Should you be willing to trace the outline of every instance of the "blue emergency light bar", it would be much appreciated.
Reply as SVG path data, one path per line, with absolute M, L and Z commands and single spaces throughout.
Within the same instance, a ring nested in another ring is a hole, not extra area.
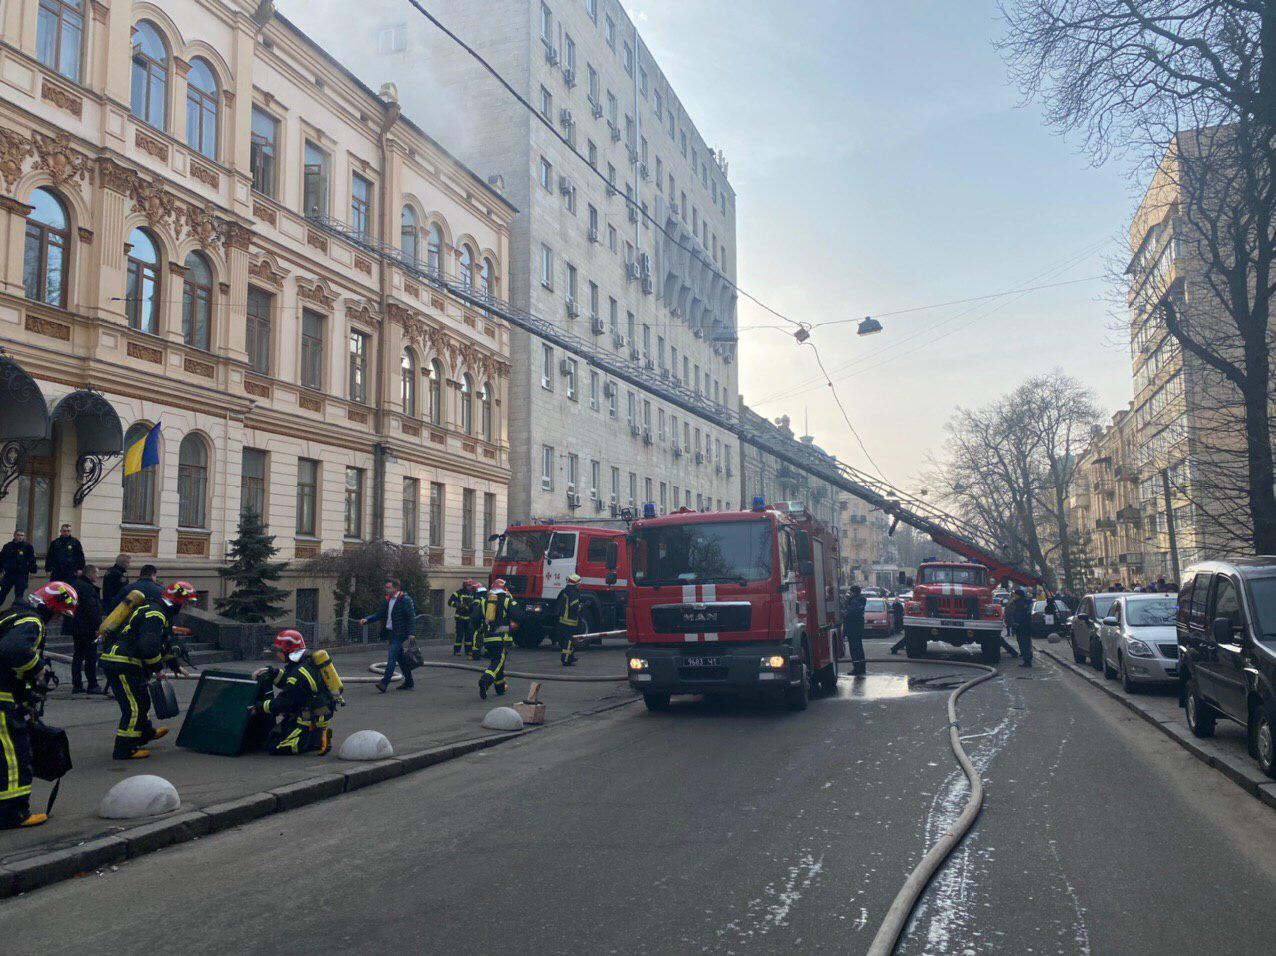
M 752 500 L 752 509 L 756 511 L 763 511 L 766 507 L 765 497 L 760 495 L 754 497 Z
M 652 518 L 656 517 L 656 508 L 653 502 L 648 502 L 643 504 L 643 518 Z

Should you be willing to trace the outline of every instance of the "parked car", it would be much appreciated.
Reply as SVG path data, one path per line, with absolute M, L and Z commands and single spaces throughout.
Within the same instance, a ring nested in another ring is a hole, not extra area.
M 1066 608 L 1062 601 L 1055 599 L 1053 606 L 1047 614 L 1047 602 L 1043 600 L 1034 601 L 1031 610 L 1031 635 L 1035 638 L 1044 638 L 1053 633 L 1066 633 L 1066 623 L 1068 616 Z
M 1228 561 L 1210 561 L 1190 567 L 1182 578 L 1176 623 L 1180 660 L 1180 696 L 1189 728 L 1197 737 L 1210 737 L 1220 716 L 1245 726 L 1250 751 L 1265 774 L 1276 779 L 1276 585 L 1276 556 L 1259 556 Z
M 1077 663 L 1084 663 L 1088 661 L 1095 670 L 1102 670 L 1102 651 L 1097 628 L 1107 615 L 1112 603 L 1125 592 L 1104 592 L 1084 596 L 1068 628 L 1074 659 Z
M 911 588 L 899 591 L 895 596 L 899 601 L 906 602 L 911 600 L 913 592 Z
M 886 596 L 886 589 L 874 586 L 866 586 L 861 588 L 861 593 L 867 598 L 881 598 Z
M 1003 588 L 998 588 L 993 590 L 991 596 L 994 602 L 1004 606 L 1009 603 L 1012 596 L 1011 592 L 1007 589 Z
M 887 636 L 894 632 L 894 625 L 888 602 L 882 598 L 873 597 L 868 599 L 865 606 L 865 633 Z
M 1099 629 L 1104 677 L 1111 679 L 1119 678 L 1126 692 L 1135 693 L 1141 684 L 1172 684 L 1177 682 L 1179 665 L 1176 631 L 1177 598 L 1171 595 L 1159 594 L 1125 594 L 1114 601 Z

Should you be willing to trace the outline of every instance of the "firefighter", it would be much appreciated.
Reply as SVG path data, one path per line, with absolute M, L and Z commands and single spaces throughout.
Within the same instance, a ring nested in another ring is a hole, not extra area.
M 268 735 L 266 745 L 268 752 L 278 755 L 294 755 L 314 751 L 320 756 L 327 755 L 331 746 L 330 724 L 336 703 L 312 654 L 307 649 L 303 635 L 294 629 L 284 629 L 276 635 L 273 644 L 274 657 L 283 666 L 259 668 L 253 675 L 265 687 L 270 685 L 280 690 L 275 694 L 266 693 L 264 699 L 250 709 L 251 714 L 279 719 Z
M 48 821 L 47 813 L 32 814 L 29 807 L 33 770 L 29 723 L 36 713 L 33 709 L 53 680 L 52 669 L 44 657 L 45 629 L 60 615 L 73 616 L 79 598 L 72 586 L 61 582 L 52 582 L 35 590 L 21 603 L 0 616 L 0 771 L 0 829 L 37 826 Z
M 120 708 L 121 716 L 115 740 L 113 758 L 119 760 L 148 758 L 151 754 L 143 745 L 166 736 L 170 728 L 153 726 L 148 718 L 151 702 L 146 681 L 153 675 L 160 675 L 165 664 L 170 663 L 176 671 L 175 654 L 172 644 L 173 622 L 182 607 L 195 600 L 195 590 L 190 583 L 178 581 L 169 586 L 158 600 L 148 601 L 136 607 L 118 632 L 111 637 L 107 649 L 100 657 L 111 691 Z
M 478 660 L 482 658 L 483 639 L 486 633 L 485 610 L 486 596 L 488 592 L 486 587 L 479 584 L 471 598 L 467 628 L 469 646 L 465 650 L 471 660 Z
M 466 579 L 461 586 L 448 599 L 448 605 L 454 609 L 455 634 L 454 635 L 453 656 L 460 655 L 466 651 L 469 640 L 469 629 L 470 607 L 474 598 L 475 584 L 474 579 Z
M 479 684 L 480 699 L 486 699 L 488 687 L 494 687 L 498 696 L 505 695 L 507 688 L 505 671 L 511 639 L 509 630 L 518 626 L 512 619 L 512 613 L 518 607 L 505 588 L 505 580 L 496 579 L 484 600 L 484 622 L 483 645 L 488 661 L 488 666 L 480 677 Z
M 565 667 L 574 665 L 576 656 L 575 647 L 575 636 L 580 633 L 581 617 L 581 601 L 579 592 L 580 574 L 573 573 L 568 576 L 566 585 L 561 592 L 558 601 L 557 636 L 560 652 L 561 665 Z

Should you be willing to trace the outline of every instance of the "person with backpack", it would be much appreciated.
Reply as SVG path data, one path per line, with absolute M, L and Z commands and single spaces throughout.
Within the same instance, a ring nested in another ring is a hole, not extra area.
M 0 615 L 0 829 L 38 826 L 48 821 L 47 813 L 30 813 L 30 795 L 34 773 L 30 731 L 31 708 L 52 679 L 52 669 L 44 656 L 46 628 L 60 616 L 74 616 L 79 598 L 73 586 L 62 582 L 52 582 L 33 591 L 22 604 Z
M 474 597 L 475 582 L 471 579 L 466 579 L 462 584 L 448 599 L 448 605 L 454 609 L 454 640 L 452 653 L 455 657 L 465 652 L 469 639 L 469 628 L 470 606 Z
M 505 589 L 505 580 L 497 578 L 487 593 L 484 602 L 484 621 L 483 644 L 488 661 L 488 666 L 480 677 L 479 684 L 480 698 L 486 700 L 488 688 L 494 688 L 498 696 L 503 696 L 508 689 L 505 674 L 509 648 L 512 643 L 510 629 L 518 627 L 512 616 L 518 605 Z
M 408 640 L 414 636 L 416 611 L 413 600 L 402 588 L 401 582 L 397 578 L 387 579 L 385 586 L 386 605 L 374 613 L 360 620 L 360 625 L 384 621 L 388 646 L 386 667 L 381 681 L 374 685 L 380 693 L 385 693 L 394 676 L 396 665 L 403 670 L 404 679 L 398 690 L 411 690 L 415 686 L 410 665 L 404 656 L 404 647 Z
M 263 699 L 249 710 L 253 715 L 267 717 L 276 722 L 267 735 L 266 748 L 269 753 L 277 755 L 297 755 L 312 751 L 325 756 L 331 748 L 331 722 L 336 702 L 312 653 L 307 649 L 303 635 L 295 629 L 284 629 L 277 634 L 273 643 L 273 652 L 280 666 L 260 668 L 253 675 L 263 687 L 277 687 L 278 693 L 266 693 Z
M 576 661 L 575 638 L 581 631 L 581 600 L 579 590 L 580 574 L 571 573 L 558 599 L 556 635 L 560 651 L 560 662 L 563 667 L 574 666 Z

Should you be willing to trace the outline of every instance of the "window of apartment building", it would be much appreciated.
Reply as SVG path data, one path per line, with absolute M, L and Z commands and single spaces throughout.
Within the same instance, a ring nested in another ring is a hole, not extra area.
M 619 332 L 618 315 L 618 301 L 613 297 L 609 297 L 609 328 L 613 335 Z
M 627 394 L 627 421 L 631 426 L 636 424 L 637 412 L 637 397 L 631 389 Z
M 317 537 L 317 527 L 320 467 L 319 461 L 301 458 L 298 460 L 296 498 L 295 531 L 297 535 L 308 537 Z
M 576 359 L 566 359 L 566 394 L 568 399 L 573 401 L 577 400 L 577 384 L 578 364 Z
M 646 137 L 640 137 L 640 162 L 645 167 L 647 166 L 649 158 L 649 145 Z
M 622 60 L 626 73 L 631 76 L 633 75 L 634 63 L 633 50 L 627 41 L 623 43 Z
M 467 435 L 473 435 L 473 382 L 469 374 L 465 372 L 462 376 L 459 389 L 459 413 L 461 430 Z
M 464 551 L 475 551 L 476 492 L 470 488 L 464 488 L 462 494 L 462 539 L 461 546 Z
M 319 588 L 298 588 L 295 593 L 295 617 L 298 622 L 312 624 L 317 621 L 319 608 Z
M 643 399 L 643 413 L 642 422 L 645 432 L 650 433 L 651 428 L 652 408 L 649 400 Z
M 700 231 L 699 228 L 699 221 L 698 210 L 693 204 L 692 211 L 692 232 L 699 238 Z
M 212 160 L 217 160 L 219 97 L 219 92 L 216 79 L 207 61 L 201 58 L 193 58 L 187 77 L 186 116 L 186 142 L 196 152 Z
M 683 422 L 683 446 L 685 450 L 690 450 L 691 443 L 690 436 L 690 425 L 685 419 Z
M 613 382 L 612 387 L 608 397 L 609 405 L 609 417 L 613 419 L 617 418 L 618 414 L 618 390 Z
M 400 404 L 403 414 L 410 417 L 416 417 L 416 382 L 417 376 L 415 352 L 409 348 L 404 350 L 401 356 L 400 371 Z
M 358 174 L 354 174 L 352 180 L 351 217 L 350 225 L 358 236 L 366 238 L 371 236 L 373 227 L 372 222 L 373 205 L 372 198 L 372 183 L 366 178 Z
M 352 329 L 349 336 L 349 367 L 348 371 L 349 389 L 349 397 L 352 402 L 367 403 L 367 389 L 368 345 L 370 336 L 364 332 Z
M 678 361 L 678 351 L 677 347 L 671 345 L 670 350 L 670 357 L 672 372 L 675 378 L 677 377 L 679 372 Z
M 272 311 L 274 296 L 250 285 L 247 292 L 246 313 L 246 348 L 249 365 L 255 371 L 261 374 L 269 374 L 270 370 Z
M 542 187 L 547 191 L 552 192 L 553 184 L 553 175 L 552 164 L 546 159 L 542 157 L 539 164 L 539 180 Z
M 245 447 L 242 451 L 241 462 L 241 494 L 240 511 L 241 515 L 251 512 L 259 516 L 264 525 L 266 521 L 266 504 L 265 500 L 267 467 L 267 453 L 262 450 Z
M 607 45 L 614 51 L 616 43 L 616 32 L 614 22 L 610 15 L 605 16 L 604 34 Z
M 208 478 L 209 474 L 209 446 L 201 436 L 191 433 L 182 438 L 179 448 L 178 488 L 178 527 L 203 529 L 207 527 Z
M 611 497 L 613 501 L 619 501 L 620 487 L 620 468 L 613 466 L 611 469 Z
M 577 210 L 577 192 L 574 185 L 569 184 L 564 195 L 564 203 L 569 213 L 576 216 Z
M 618 126 L 618 102 L 617 98 L 612 92 L 608 91 L 607 96 L 607 117 L 612 126 Z
M 37 57 L 42 64 L 74 82 L 79 82 L 84 29 L 84 14 L 85 0 L 40 0 L 37 18 Z
M 552 446 L 543 445 L 541 452 L 541 488 L 545 491 L 552 491 L 554 486 L 555 454 Z
M 139 21 L 133 28 L 130 110 L 133 115 L 144 123 L 160 130 L 167 130 L 167 88 L 169 68 L 169 53 L 160 32 L 149 21 Z
M 674 139 L 675 135 L 675 113 L 672 104 L 668 114 L 668 121 L 667 128 L 670 139 Z
M 596 321 L 599 317 L 600 294 L 598 284 L 590 280 L 589 285 L 589 314 L 591 319 Z
M 653 490 L 653 479 L 649 476 L 644 478 L 644 495 L 643 499 L 644 503 L 654 503 L 655 500 Z
M 679 428 L 677 415 L 671 414 L 670 429 L 670 434 L 673 441 L 676 445 L 678 441 Z
M 651 329 L 650 325 L 644 323 L 642 330 L 642 347 L 645 358 L 651 358 Z
M 591 64 L 587 65 L 588 79 L 587 89 L 589 101 L 594 104 L 601 104 L 599 74 L 596 68 Z
M 668 488 L 666 482 L 662 481 L 659 484 L 659 509 L 661 514 L 668 513 L 667 498 Z
M 666 414 L 664 408 L 658 410 L 658 436 L 661 442 L 665 441 L 666 433 Z
M 491 551 L 495 545 L 491 540 L 495 533 L 496 497 L 495 493 L 485 493 L 483 501 L 483 515 L 482 534 L 484 551 Z
M 589 375 L 589 404 L 592 411 L 599 411 L 600 380 L 600 376 L 597 370 L 591 369 Z
M 587 12 L 593 22 L 597 23 L 598 17 L 598 0 L 585 0 Z
M 566 283 L 565 296 L 566 302 L 570 305 L 575 305 L 578 297 L 578 273 L 576 267 L 570 263 L 566 263 L 565 267 L 566 273 Z
M 347 466 L 345 472 L 344 511 L 344 536 L 350 539 L 361 539 L 363 532 L 363 509 L 364 469 Z
M 690 151 L 690 159 L 693 176 L 698 173 L 699 169 L 698 162 L 698 155 L 696 150 L 693 147 Z
M 130 327 L 153 335 L 158 332 L 158 311 L 160 292 L 159 256 L 156 243 L 148 232 L 140 228 L 135 228 L 130 235 L 126 262 L 127 266 L 125 308 Z
M 553 98 L 551 93 L 543 84 L 540 88 L 540 111 L 543 117 L 551 121 L 553 120 Z
M 688 154 L 688 142 L 687 135 L 685 130 L 680 130 L 680 149 L 684 158 L 687 158 Z
M 663 192 L 663 159 L 657 155 L 656 160 L 655 183 L 658 192 Z
M 701 392 L 701 371 L 700 367 L 697 363 L 694 367 L 694 390 L 697 395 Z
M 687 209 L 688 203 L 685 191 L 680 191 L 680 210 L 679 208 L 680 215 L 684 222 L 686 222 L 688 218 Z
M 601 463 L 597 460 L 591 460 L 590 465 L 590 483 L 589 494 L 591 498 L 597 499 L 599 496 L 599 491 L 601 475 Z
M 303 215 L 323 217 L 329 214 L 330 157 L 328 153 L 310 140 L 306 140 L 304 148 L 303 183 Z
M 665 341 L 664 336 L 657 336 L 657 362 L 660 369 L 663 370 L 666 368 Z
M 704 503 L 703 494 L 697 491 L 696 496 L 696 511 L 704 511 Z
M 547 4 L 542 3 L 540 9 L 540 36 L 543 42 L 552 44 L 553 40 L 553 18 L 551 10 Z
M 641 95 L 645 98 L 648 93 L 648 77 L 645 68 L 639 67 L 639 90 Z
M 629 472 L 628 477 L 628 499 L 631 506 L 635 504 L 637 500 L 637 490 L 638 492 L 637 475 L 633 472 Z
M 589 164 L 596 169 L 598 165 L 598 146 L 591 140 L 587 140 L 587 156 Z
M 445 488 L 443 484 L 435 482 L 430 482 L 428 543 L 431 548 L 442 548 L 444 541 L 444 506 Z
M 326 318 L 321 314 L 307 309 L 302 312 L 301 357 L 301 384 L 308 388 L 319 390 L 323 388 L 324 343 Z
M 192 251 L 183 263 L 186 273 L 183 279 L 182 320 L 183 340 L 186 345 L 206 351 L 210 348 L 213 284 L 212 271 L 204 254 Z
M 25 225 L 23 282 L 25 296 L 29 299 L 62 308 L 66 302 L 67 275 L 65 265 L 69 234 L 69 221 L 65 207 L 59 198 L 50 190 L 39 188 L 32 191 L 30 202 L 31 210 L 27 217 Z
M 553 258 L 553 251 L 546 245 L 542 245 L 541 250 L 541 259 L 540 280 L 543 287 L 551 291 L 553 290 L 553 273 L 554 269 Z
M 663 98 L 662 91 L 658 89 L 654 91 L 653 102 L 653 109 L 656 116 L 659 120 L 663 118 Z
M 617 251 L 618 241 L 618 235 L 615 226 L 609 224 L 608 229 L 608 246 L 610 251 L 614 253 Z
M 689 358 L 684 354 L 683 359 L 682 374 L 683 384 L 690 384 L 690 365 Z
M 629 342 L 632 344 L 636 343 L 636 321 L 634 313 L 626 311 L 626 330 Z
M 436 424 L 442 424 L 443 418 L 443 395 L 442 391 L 444 375 L 442 364 L 436 357 L 428 366 L 428 398 L 429 406 L 428 410 L 430 421 Z
M 415 547 L 419 542 L 419 507 L 420 483 L 418 479 L 404 477 L 402 487 L 402 544 Z
M 563 43 L 563 62 L 565 77 L 570 76 L 574 77 L 576 70 L 576 45 L 574 40 L 570 34 L 564 34 Z
M 571 492 L 575 492 L 578 484 L 578 455 L 570 452 L 567 456 L 567 490 Z

